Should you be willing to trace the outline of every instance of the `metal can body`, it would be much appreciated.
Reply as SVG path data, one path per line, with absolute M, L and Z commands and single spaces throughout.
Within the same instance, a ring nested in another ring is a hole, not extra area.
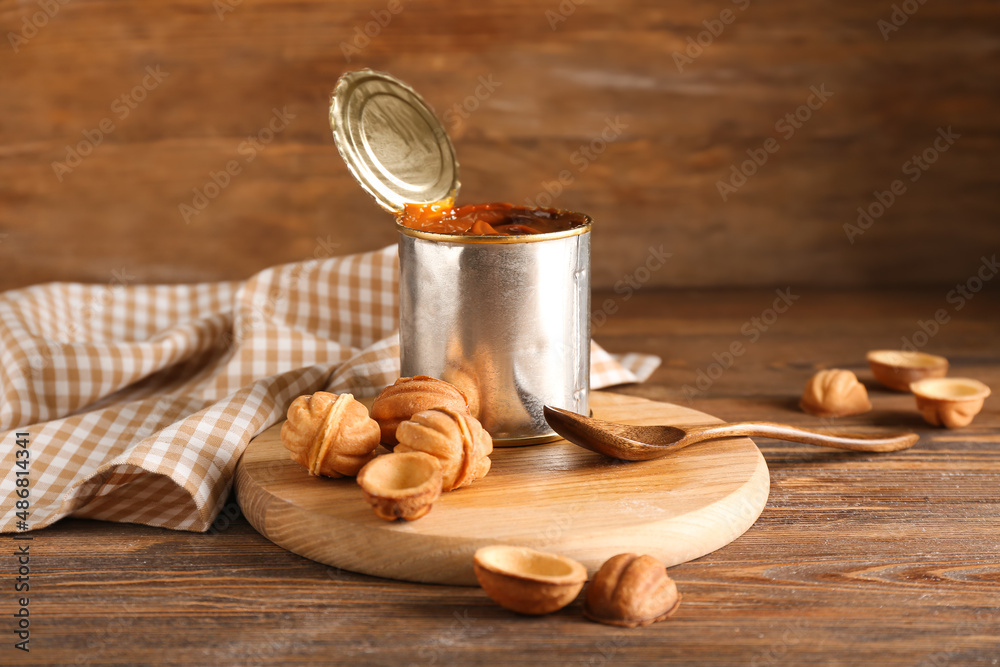
M 588 414 L 590 357 L 590 225 L 567 232 L 511 237 L 475 237 L 432 234 L 399 226 L 401 371 L 404 376 L 428 375 L 452 382 L 466 393 L 474 410 L 478 405 L 479 419 L 498 446 L 540 443 L 557 438 L 544 419 L 542 407 L 546 404 Z

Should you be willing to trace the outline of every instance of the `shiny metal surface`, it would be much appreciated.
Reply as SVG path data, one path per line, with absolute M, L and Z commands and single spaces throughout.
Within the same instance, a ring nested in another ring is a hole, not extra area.
M 354 176 L 384 209 L 396 212 L 401 211 L 405 203 L 430 203 L 453 198 L 459 189 L 458 166 L 453 147 L 447 134 L 432 110 L 414 90 L 389 75 L 371 69 L 345 73 L 338 81 L 332 97 L 330 109 L 330 125 L 339 152 Z
M 543 406 L 549 404 L 586 415 L 588 411 L 590 352 L 590 226 L 575 234 L 534 235 L 529 242 L 510 242 L 510 237 L 447 237 L 443 240 L 399 226 L 401 367 L 403 376 L 425 374 L 452 382 L 480 406 L 479 419 L 498 446 L 543 442 L 557 437 L 544 419 Z

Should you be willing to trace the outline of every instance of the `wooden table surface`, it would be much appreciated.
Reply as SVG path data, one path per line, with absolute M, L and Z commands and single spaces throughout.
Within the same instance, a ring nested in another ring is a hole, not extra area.
M 258 536 L 231 502 L 209 534 L 191 534 L 140 526 L 68 519 L 34 534 L 31 565 L 31 653 L 14 650 L 8 615 L 0 664 L 78 663 L 260 664 L 309 662 L 385 665 L 530 665 L 727 664 L 772 665 L 998 665 L 1000 655 L 1000 396 L 994 395 L 973 424 L 956 432 L 926 426 L 915 411 L 912 397 L 876 387 L 863 361 L 866 349 L 900 346 L 902 338 L 952 360 L 952 375 L 975 377 L 1000 390 L 1000 300 L 994 285 L 957 300 L 947 287 L 919 292 L 834 293 L 792 288 L 793 305 L 774 310 L 774 292 L 638 292 L 633 295 L 595 295 L 595 314 L 610 298 L 616 310 L 593 335 L 610 350 L 657 353 L 665 362 L 648 383 L 620 388 L 621 392 L 685 404 L 729 420 L 764 419 L 816 426 L 832 425 L 798 411 L 796 404 L 806 379 L 819 367 L 850 368 L 868 385 L 874 410 L 836 425 L 918 430 L 922 440 L 912 451 L 883 455 L 857 455 L 759 439 L 773 479 L 769 501 L 756 525 L 729 546 L 671 571 L 685 599 L 671 620 L 635 631 L 598 625 L 581 618 L 581 601 L 542 619 L 517 616 L 494 605 L 480 589 L 402 583 L 335 570 L 287 552 Z M 11 610 L 11 537 L 5 535 L 4 609 Z M 936 328 L 931 324 L 939 310 L 949 317 Z M 735 341 L 740 356 L 726 357 Z

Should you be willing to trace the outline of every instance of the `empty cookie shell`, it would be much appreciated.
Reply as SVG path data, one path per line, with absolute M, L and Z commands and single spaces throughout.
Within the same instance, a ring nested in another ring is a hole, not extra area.
M 365 498 L 380 518 L 391 521 L 401 518 L 409 521 L 425 516 L 442 492 L 442 474 L 440 464 L 435 457 L 421 452 L 390 453 L 376 458 L 363 467 L 356 478 Z
M 547 614 L 563 608 L 576 598 L 587 579 L 587 570 L 581 563 L 560 555 L 537 551 L 526 547 L 503 545 L 482 547 L 474 554 L 474 572 L 481 586 L 490 598 L 503 607 L 522 614 L 535 615 Z
M 911 383 L 927 378 L 944 377 L 947 373 L 949 364 L 945 357 L 915 351 L 893 350 L 872 350 L 867 353 L 866 357 L 873 374 L 880 383 L 886 386 L 899 391 L 909 391 Z
M 980 381 L 968 378 L 930 378 L 911 383 L 910 388 L 916 398 L 917 407 L 926 421 L 932 425 L 956 428 L 967 426 L 981 410 L 985 399 L 991 392 L 990 388 Z

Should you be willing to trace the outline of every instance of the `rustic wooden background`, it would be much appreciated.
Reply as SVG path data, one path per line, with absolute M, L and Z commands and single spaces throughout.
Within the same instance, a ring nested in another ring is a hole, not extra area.
M 253 0 L 98 1 L 88 0 L 0 0 L 0 289 L 50 280 L 181 282 L 238 278 L 277 263 L 375 248 L 395 242 L 391 221 L 351 179 L 333 144 L 327 122 L 328 95 L 341 72 L 366 66 L 390 72 L 414 86 L 446 118 L 462 164 L 462 202 L 534 199 L 562 175 L 565 182 L 554 203 L 595 217 L 594 285 L 606 289 L 647 261 L 650 246 L 673 254 L 661 269 L 635 277 L 661 287 L 752 286 L 887 286 L 945 284 L 966 279 L 1000 245 L 998 167 L 1000 151 L 1000 4 L 988 1 L 905 3 L 915 13 L 893 17 L 892 1 L 704 1 L 496 0 L 462 3 L 403 0 L 264 2 Z M 866 232 L 850 243 L 843 227 L 897 178 L 908 188 Z M 780 147 L 748 182 L 723 202 L 716 183 L 772 137 Z M 902 171 L 907 160 L 933 145 L 938 129 L 950 127 L 961 137 L 914 183 Z M 199 214 L 186 221 L 180 210 L 231 160 L 240 169 Z M 834 93 L 790 138 L 775 123 L 807 101 L 813 85 Z M 679 71 L 673 56 L 721 17 L 734 19 Z M 250 160 L 244 141 L 268 126 L 274 108 L 295 116 Z M 88 135 L 102 139 L 68 174 L 53 166 Z M 573 152 L 594 141 L 615 119 L 622 128 L 593 161 Z M 367 28 L 375 36 L 357 41 L 349 62 L 343 47 Z M 879 20 L 902 24 L 884 37 Z M 147 67 L 168 74 L 158 83 L 148 77 Z

